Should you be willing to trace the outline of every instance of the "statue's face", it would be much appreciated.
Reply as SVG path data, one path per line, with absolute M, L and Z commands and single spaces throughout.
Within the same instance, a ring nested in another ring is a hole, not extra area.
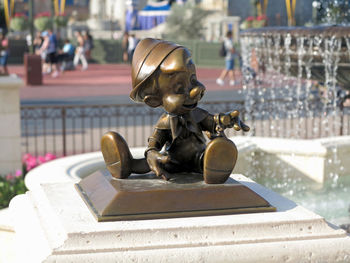
M 192 110 L 196 107 L 198 102 L 204 95 L 205 87 L 197 80 L 195 68 L 190 54 L 188 50 L 184 48 L 179 48 L 174 51 L 164 60 L 160 66 L 160 72 L 158 76 L 158 82 L 160 94 L 162 98 L 162 105 L 167 112 L 178 115 L 184 114 Z

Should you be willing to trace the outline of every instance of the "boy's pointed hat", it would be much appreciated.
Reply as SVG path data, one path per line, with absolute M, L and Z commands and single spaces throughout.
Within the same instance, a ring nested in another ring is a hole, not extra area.
M 137 102 L 143 102 L 143 97 L 140 92 L 144 87 L 145 81 L 149 78 L 168 55 L 173 51 L 181 46 L 175 44 L 170 42 L 151 38 L 147 38 L 140 41 L 136 47 L 133 57 L 132 62 L 132 90 L 130 94 L 131 99 Z

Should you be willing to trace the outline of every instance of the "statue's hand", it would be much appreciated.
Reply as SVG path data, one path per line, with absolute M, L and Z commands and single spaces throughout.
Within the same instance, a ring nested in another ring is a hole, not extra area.
M 230 117 L 231 118 L 230 123 L 230 127 L 234 126 L 233 127 L 236 131 L 240 131 L 241 129 L 245 132 L 248 132 L 250 129 L 250 127 L 243 122 L 239 117 L 239 111 L 235 110 L 236 111 L 231 112 L 228 114 Z
M 167 155 L 162 154 L 155 150 L 151 150 L 147 152 L 147 162 L 150 168 L 157 176 L 161 177 L 166 180 L 168 180 L 170 179 L 170 175 L 163 167 L 166 163 L 170 162 L 170 157 Z
M 243 123 L 239 117 L 239 111 L 236 110 L 222 115 L 220 114 L 217 118 L 220 125 L 223 129 L 228 128 L 232 128 L 232 127 L 237 131 L 244 130 L 242 131 L 246 132 L 250 130 L 249 126 Z

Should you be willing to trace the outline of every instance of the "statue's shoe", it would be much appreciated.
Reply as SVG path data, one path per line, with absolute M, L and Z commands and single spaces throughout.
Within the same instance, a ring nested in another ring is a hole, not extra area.
M 131 165 L 133 158 L 128 146 L 126 142 L 123 137 L 119 134 L 115 132 L 108 132 L 102 137 L 101 142 L 101 149 L 107 168 L 113 177 L 121 179 L 127 178 L 131 173 Z
M 236 147 L 234 143 L 226 138 L 222 137 L 217 137 L 208 144 L 204 154 L 203 167 L 203 171 L 204 181 L 209 184 L 222 184 L 227 180 L 231 173 L 236 163 L 238 152 Z

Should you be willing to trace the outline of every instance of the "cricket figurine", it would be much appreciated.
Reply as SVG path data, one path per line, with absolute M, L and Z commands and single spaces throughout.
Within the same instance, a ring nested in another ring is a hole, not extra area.
M 166 180 L 170 179 L 178 173 L 199 173 L 203 174 L 204 181 L 209 184 L 220 184 L 225 182 L 230 175 L 235 165 L 238 153 L 235 144 L 226 138 L 224 130 L 232 127 L 236 130 L 249 131 L 249 127 L 240 120 L 238 110 L 227 113 L 212 114 L 197 106 L 204 94 L 205 88 L 197 79 L 195 66 L 191 58 L 191 54 L 185 47 L 169 42 L 161 40 L 146 38 L 137 45 L 132 62 L 132 89 L 130 97 L 133 101 L 143 103 L 153 108 L 162 107 L 165 112 L 155 125 L 153 134 L 148 138 L 148 146 L 145 152 L 145 158 L 139 159 L 134 159 L 125 140 L 117 132 L 108 132 L 102 137 L 101 146 L 103 155 L 107 168 L 115 178 L 123 179 L 128 177 L 131 173 L 142 174 L 152 171 L 158 176 Z M 207 134 L 210 140 L 207 145 L 203 132 Z

